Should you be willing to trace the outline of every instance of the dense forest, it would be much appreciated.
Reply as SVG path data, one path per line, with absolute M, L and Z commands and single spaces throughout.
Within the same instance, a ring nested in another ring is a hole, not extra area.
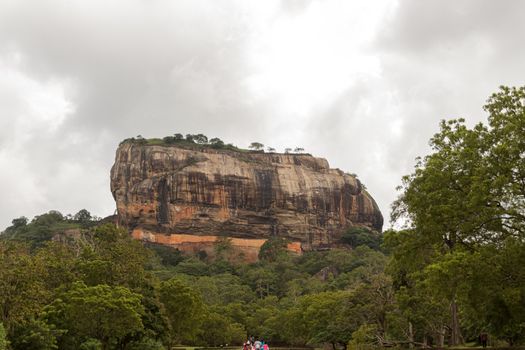
M 391 303 L 391 292 L 383 293 L 392 287 L 384 272 L 386 257 L 378 248 L 378 235 L 363 229 L 353 229 L 345 238 L 359 245 L 353 250 L 338 250 L 308 253 L 298 256 L 287 254 L 282 240 L 271 240 L 261 248 L 261 261 L 251 265 L 229 261 L 228 239 L 224 239 L 217 247 L 217 257 L 211 262 L 204 252 L 195 257 L 183 256 L 176 250 L 165 246 L 145 245 L 131 239 L 126 231 L 109 223 L 101 224 L 91 220 L 79 221 L 54 211 L 35 217 L 30 223 L 24 218 L 13 220 L 13 225 L 6 229 L 0 242 L 0 276 L 1 284 L 0 303 L 3 327 L 13 349 L 89 349 L 99 347 L 105 349 L 161 349 L 165 346 L 180 344 L 209 345 L 241 344 L 249 334 L 260 337 L 273 344 L 300 345 L 330 343 L 346 346 L 355 331 L 370 333 L 369 326 L 385 327 L 385 314 Z M 348 322 L 349 315 L 356 315 L 354 322 Z
M 363 346 L 437 346 L 476 345 L 482 334 L 487 334 L 490 346 L 516 345 L 525 342 L 525 88 L 502 88 L 487 101 L 488 122 L 469 127 L 462 119 L 443 121 L 438 132 L 430 141 L 432 152 L 417 162 L 414 172 L 403 179 L 398 200 L 393 204 L 392 219 L 395 229 L 379 234 L 355 226 L 342 237 L 349 248 L 306 252 L 300 256 L 287 253 L 283 239 L 271 239 L 261 248 L 259 263 L 247 264 L 230 258 L 228 237 L 217 244 L 215 257 L 211 259 L 204 253 L 188 257 L 169 247 L 143 244 L 130 238 L 127 231 L 90 215 L 87 209 L 66 217 L 54 210 L 31 219 L 17 218 L 0 236 L 0 349 L 166 349 L 180 344 L 200 346 L 240 345 L 250 335 L 263 339 L 273 346 L 329 346 L 342 349 Z

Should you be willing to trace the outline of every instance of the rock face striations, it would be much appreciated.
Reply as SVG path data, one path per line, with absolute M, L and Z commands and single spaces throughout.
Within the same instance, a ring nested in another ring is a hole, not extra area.
M 229 236 L 233 245 L 249 250 L 255 246 L 255 253 L 265 240 L 273 236 L 287 237 L 292 243 L 288 248 L 297 251 L 329 247 L 338 243 L 342 233 L 351 226 L 365 226 L 381 232 L 383 218 L 375 202 L 356 178 L 337 169 L 330 169 L 327 160 L 304 154 L 285 154 L 239 151 L 206 147 L 185 147 L 173 145 L 153 145 L 124 142 L 119 146 L 111 173 L 111 190 L 116 201 L 119 223 L 131 229 L 135 237 L 188 250 L 194 250 L 207 247 L 220 237 Z

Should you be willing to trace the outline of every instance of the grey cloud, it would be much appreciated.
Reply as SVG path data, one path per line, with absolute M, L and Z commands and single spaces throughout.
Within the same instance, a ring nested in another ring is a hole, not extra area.
M 0 56 L 21 55 L 22 61 L 17 67 L 29 78 L 43 83 L 55 80 L 67 82 L 66 96 L 76 108 L 55 131 L 43 129 L 26 142 L 16 145 L 17 160 L 26 166 L 14 169 L 11 177 L 36 184 L 34 198 L 42 198 L 39 202 L 2 203 L 0 226 L 6 225 L 11 218 L 21 215 L 33 215 L 53 208 L 71 212 L 87 206 L 101 216 L 112 213 L 113 204 L 109 190 L 109 171 L 116 146 L 121 139 L 140 134 L 149 137 L 160 137 L 178 132 L 201 132 L 238 142 L 249 142 L 236 134 L 235 128 L 247 129 L 257 122 L 264 131 L 264 122 L 258 115 L 265 108 L 246 103 L 249 99 L 242 85 L 247 69 L 242 50 L 249 32 L 249 23 L 245 22 L 244 8 L 234 1 L 217 3 L 188 1 L 174 3 L 169 1 L 147 2 L 140 1 L 104 2 L 7 2 L 0 13 Z M 7 97 L 1 111 L 6 130 L 23 110 L 9 112 L 7 103 L 18 103 L 15 98 Z M 28 130 L 19 130 L 18 139 L 26 134 Z M 252 130 L 252 135 L 258 135 L 258 130 Z M 13 145 L 6 152 L 14 152 Z
M 525 81 L 521 74 L 525 69 L 525 50 L 515 44 L 525 30 L 525 25 L 520 17 L 525 9 L 524 3 L 517 1 L 464 1 L 452 2 L 415 0 L 402 2 L 378 31 L 375 39 L 368 50 L 380 58 L 382 72 L 380 76 L 357 81 L 336 99 L 330 107 L 323 111 L 317 111 L 311 119 L 309 140 L 323 140 L 322 144 L 314 142 L 306 145 L 321 154 L 330 155 L 332 164 L 357 173 L 377 200 L 384 215 L 388 217 L 390 204 L 396 197 L 394 189 L 401 181 L 402 176 L 412 172 L 416 156 L 423 156 L 429 152 L 428 140 L 438 129 L 438 120 L 465 116 L 470 125 L 487 119 L 482 107 L 489 95 L 498 89 L 498 85 L 523 85 Z
M 489 0 L 462 0 L 451 2 L 446 2 L 434 0 L 428 1 L 407 0 L 398 2 L 398 8 L 379 34 L 379 45 L 384 48 L 409 53 L 423 53 L 443 49 L 455 50 L 457 42 L 478 38 L 483 38 L 497 41 L 501 45 L 506 46 L 507 41 L 516 43 L 516 35 L 524 32 L 525 24 L 522 20 L 523 4 L 518 0 L 493 1 Z

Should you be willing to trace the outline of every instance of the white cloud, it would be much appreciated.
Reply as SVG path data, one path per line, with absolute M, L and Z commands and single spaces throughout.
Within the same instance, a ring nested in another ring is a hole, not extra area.
M 40 172 L 34 168 L 33 150 L 46 147 L 45 143 L 57 136 L 56 131 L 74 111 L 72 103 L 67 99 L 65 91 L 66 84 L 56 80 L 52 80 L 41 82 L 30 77 L 19 69 L 23 64 L 23 57 L 18 53 L 11 53 L 5 57 L 0 57 L 0 86 L 0 170 L 0 189 L 3 199 L 0 203 L 0 209 L 4 225 L 7 218 L 12 218 L 24 215 L 34 215 L 40 213 L 49 203 L 46 195 L 47 189 L 39 183 L 40 177 Z

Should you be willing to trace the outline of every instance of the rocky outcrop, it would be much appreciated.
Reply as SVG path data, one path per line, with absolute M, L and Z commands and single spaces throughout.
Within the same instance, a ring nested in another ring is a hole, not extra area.
M 239 151 L 201 147 L 188 147 L 139 144 L 125 141 L 118 147 L 115 163 L 111 171 L 111 189 L 117 205 L 119 223 L 128 227 L 136 237 L 156 242 L 175 242 L 172 246 L 182 246 L 185 235 L 199 236 L 208 243 L 218 237 L 227 236 L 232 238 L 261 240 L 258 244 L 273 236 L 281 236 L 299 244 L 303 250 L 327 247 L 337 244 L 343 232 L 350 226 L 365 226 L 378 231 L 382 229 L 383 218 L 375 202 L 356 178 L 337 169 L 330 169 L 327 160 L 304 154 L 285 154 Z M 246 241 L 240 241 L 239 246 L 246 245 Z

